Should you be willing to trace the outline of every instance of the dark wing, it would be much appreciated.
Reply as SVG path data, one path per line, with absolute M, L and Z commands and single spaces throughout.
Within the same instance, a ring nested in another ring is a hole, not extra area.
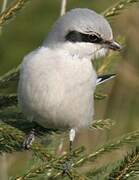
M 98 85 L 104 83 L 104 82 L 114 78 L 116 75 L 117 74 L 108 74 L 104 75 L 101 75 L 97 77 L 96 85 Z

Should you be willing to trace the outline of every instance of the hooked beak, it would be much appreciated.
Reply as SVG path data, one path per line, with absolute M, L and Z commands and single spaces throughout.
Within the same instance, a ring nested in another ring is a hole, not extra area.
M 108 43 L 108 48 L 113 50 L 116 51 L 120 51 L 122 48 L 122 46 L 118 43 L 114 41 L 112 41 Z

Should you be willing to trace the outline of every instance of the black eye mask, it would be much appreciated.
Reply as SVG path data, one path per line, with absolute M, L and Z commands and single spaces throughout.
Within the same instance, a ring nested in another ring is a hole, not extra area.
M 103 43 L 103 39 L 98 35 L 94 34 L 85 34 L 75 31 L 70 31 L 65 37 L 66 41 L 75 42 L 73 43 L 78 42 L 84 42 L 95 43 L 99 43 L 97 44 L 102 43 Z

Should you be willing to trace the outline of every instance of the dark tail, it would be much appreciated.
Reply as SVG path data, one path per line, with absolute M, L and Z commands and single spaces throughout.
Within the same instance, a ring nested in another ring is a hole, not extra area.
M 104 82 L 114 78 L 116 75 L 117 74 L 108 74 L 104 75 L 101 75 L 97 77 L 96 85 L 98 85 L 104 83 Z

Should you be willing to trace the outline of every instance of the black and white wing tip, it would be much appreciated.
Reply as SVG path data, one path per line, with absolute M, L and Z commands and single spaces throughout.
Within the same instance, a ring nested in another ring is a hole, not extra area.
M 117 74 L 108 74 L 104 75 L 101 75 L 97 77 L 96 85 L 102 84 L 103 83 L 109 80 L 114 78 L 116 75 Z

